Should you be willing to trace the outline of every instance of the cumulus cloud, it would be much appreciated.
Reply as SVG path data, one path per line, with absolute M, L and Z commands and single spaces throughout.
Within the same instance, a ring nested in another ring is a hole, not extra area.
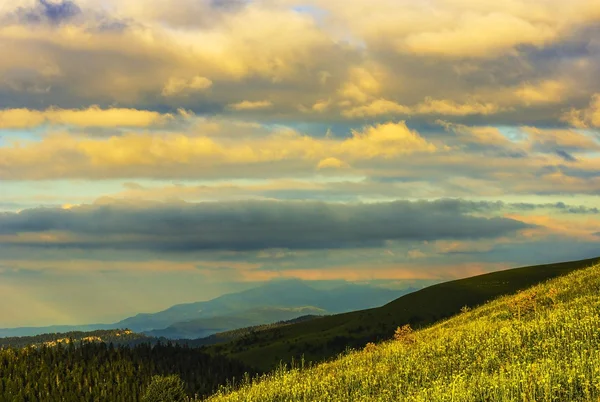
M 415 131 L 409 129 L 404 121 L 397 123 L 388 123 L 367 127 L 362 131 L 353 131 L 353 136 L 339 144 L 339 148 L 342 153 L 356 159 L 379 157 L 389 158 L 404 154 L 410 154 L 416 152 L 420 152 L 431 153 L 436 151 L 436 146 L 423 138 Z
M 116 248 L 175 251 L 212 250 L 258 250 L 272 248 L 309 249 L 339 248 L 383 245 L 386 240 L 428 240 L 452 238 L 461 239 L 491 238 L 531 227 L 516 220 L 498 217 L 492 218 L 477 217 L 457 212 L 457 208 L 448 208 L 445 202 L 411 202 L 403 201 L 375 204 L 332 204 L 312 202 L 278 202 L 258 201 L 186 204 L 152 204 L 142 205 L 106 201 L 98 204 L 77 206 L 69 209 L 55 208 L 37 208 L 24 210 L 18 213 L 0 213 L 0 242 L 38 247 L 54 246 L 59 247 Z
M 454 26 L 448 24 L 435 30 L 422 32 L 408 35 L 400 49 L 419 54 L 429 54 L 458 57 L 484 57 L 495 56 L 499 53 L 512 49 L 517 45 L 527 44 L 541 46 L 555 38 L 558 34 L 558 30 L 544 23 L 537 23 L 508 14 L 497 12 L 491 12 L 487 14 L 481 14 L 464 12 L 458 20 L 454 22 Z M 472 39 L 477 36 L 477 40 Z
M 584 46 L 592 40 L 593 31 L 587 28 L 600 18 L 594 2 L 576 0 L 567 7 L 556 2 L 533 5 L 523 0 L 502 4 L 436 0 L 427 6 L 407 1 L 381 1 L 373 8 L 364 0 L 348 2 L 313 0 L 311 6 L 327 15 L 326 21 L 312 13 L 294 10 L 292 2 L 222 2 L 181 0 L 175 8 L 159 2 L 80 0 L 77 4 L 67 1 L 17 2 L 0 10 L 0 40 L 4 57 L 0 61 L 0 103 L 20 108 L 39 109 L 40 105 L 53 104 L 60 108 L 120 104 L 132 108 L 157 110 L 162 106 L 191 108 L 198 113 L 216 113 L 232 110 L 250 110 L 260 118 L 279 117 L 292 120 L 308 112 L 321 120 L 338 121 L 344 118 L 373 118 L 387 114 L 418 118 L 451 116 L 464 123 L 482 116 L 494 116 L 499 121 L 555 122 L 562 110 L 600 90 L 594 79 L 598 61 Z M 594 120 L 575 110 L 569 121 L 591 126 Z M 544 108 L 528 114 L 530 108 Z

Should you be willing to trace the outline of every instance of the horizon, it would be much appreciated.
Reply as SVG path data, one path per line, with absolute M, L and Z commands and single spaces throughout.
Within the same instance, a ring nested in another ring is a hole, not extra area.
M 598 257 L 600 236 L 600 5 L 587 0 L 530 2 L 517 0 L 505 4 L 465 1 L 354 0 L 350 2 L 318 0 L 180 0 L 168 4 L 159 0 L 17 0 L 0 6 L 0 230 L 0 306 L 0 328 L 113 323 L 137 313 L 161 311 L 173 305 L 208 300 L 278 280 L 299 279 L 323 287 L 338 281 L 402 288 L 447 281 L 511 268 Z

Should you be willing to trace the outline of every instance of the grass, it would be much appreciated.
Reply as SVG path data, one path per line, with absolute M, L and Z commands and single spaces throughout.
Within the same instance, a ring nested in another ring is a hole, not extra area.
M 544 281 L 599 262 L 599 258 L 585 260 L 525 267 L 496 272 L 434 285 L 401 297 L 382 307 L 317 318 L 309 321 L 248 334 L 233 341 L 210 346 L 207 350 L 212 353 L 220 353 L 266 372 L 276 368 L 280 362 L 289 363 L 294 359 L 299 360 L 303 355 L 307 361 L 318 362 L 333 358 L 344 351 L 347 347 L 360 348 L 369 342 L 377 342 L 389 338 L 397 327 L 408 324 L 417 329 L 459 313 L 463 306 L 475 307 L 500 296 L 513 293 Z
M 406 326 L 397 331 L 396 337 L 377 345 L 369 344 L 361 351 L 349 351 L 335 360 L 308 368 L 279 369 L 270 374 L 246 382 L 235 389 L 224 389 L 209 398 L 209 402 L 262 401 L 459 401 L 598 401 L 600 397 L 600 264 L 537 285 L 511 296 L 504 296 L 475 309 L 466 308 L 456 316 L 415 332 Z

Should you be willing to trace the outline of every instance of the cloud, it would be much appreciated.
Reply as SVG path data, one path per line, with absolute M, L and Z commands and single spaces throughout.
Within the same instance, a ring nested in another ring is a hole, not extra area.
M 203 91 L 211 87 L 213 83 L 210 79 L 200 76 L 196 76 L 188 80 L 182 78 L 172 77 L 168 80 L 164 87 L 162 91 L 162 95 L 167 97 L 172 96 L 183 95 L 189 95 L 190 93 Z
M 36 142 L 29 141 L 0 148 L 0 177 L 5 179 L 75 177 L 149 177 L 214 176 L 233 169 L 247 174 L 252 166 L 259 173 L 272 170 L 272 163 L 277 163 L 291 172 L 312 171 L 318 162 L 326 158 L 337 158 L 351 164 L 355 161 L 367 161 L 376 158 L 391 159 L 399 156 L 420 153 L 433 153 L 438 149 L 415 131 L 409 129 L 404 122 L 367 125 L 360 131 L 353 131 L 351 138 L 341 139 L 324 138 L 318 139 L 286 128 L 257 138 L 215 138 L 201 134 L 191 135 L 176 133 L 128 133 L 108 138 L 90 138 L 64 134 L 49 135 Z M 98 124 L 109 124 L 110 120 L 98 120 Z
M 526 105 L 552 103 L 556 103 L 561 101 L 567 93 L 569 89 L 567 83 L 556 80 L 545 80 L 539 83 L 535 84 L 527 82 L 523 83 L 519 88 L 515 90 L 515 95 L 519 97 Z
M 489 146 L 511 147 L 511 145 L 509 140 L 502 134 L 498 128 L 486 126 L 473 127 L 452 123 L 438 119 L 435 124 L 442 126 L 447 130 L 455 133 L 459 135 L 462 143 L 474 143 Z
M 273 106 L 272 102 L 264 100 L 262 101 L 249 101 L 245 100 L 237 103 L 230 104 L 228 108 L 239 111 L 252 110 L 262 109 L 269 108 Z
M 574 156 L 563 150 L 558 150 L 556 151 L 557 155 L 561 156 L 565 161 L 569 162 L 573 162 L 577 161 L 577 157 L 576 159 Z
M 499 12 L 491 12 L 487 14 L 470 13 L 464 12 L 453 26 L 440 27 L 436 30 L 410 34 L 399 49 L 419 54 L 427 54 L 458 57 L 484 57 L 495 56 L 499 53 L 512 49 L 517 45 L 527 45 L 542 46 L 555 38 L 558 34 L 556 29 L 544 23 L 536 23 L 512 15 Z M 476 36 L 477 40 L 473 40 Z
M 586 45 L 595 37 L 591 25 L 599 19 L 597 7 L 584 0 L 573 1 L 571 6 L 544 3 L 534 6 L 522 0 L 511 1 L 511 6 L 435 0 L 428 6 L 412 2 L 383 0 L 369 13 L 364 13 L 365 0 L 351 3 L 311 1 L 311 7 L 322 11 L 321 16 L 295 11 L 289 2 L 220 2 L 181 0 L 175 8 L 154 0 L 149 2 L 84 0 L 74 3 L 40 2 L 33 8 L 23 0 L 0 11 L 0 39 L 4 56 L 0 62 L 0 103 L 15 108 L 37 109 L 50 103 L 58 108 L 119 105 L 127 108 L 149 110 L 184 107 L 198 113 L 225 113 L 232 107 L 250 111 L 263 121 L 276 116 L 293 122 L 310 111 L 311 118 L 333 122 L 346 118 L 404 115 L 423 120 L 432 115 L 451 116 L 463 123 L 473 122 L 483 115 L 504 123 L 517 120 L 530 124 L 556 122 L 562 110 L 600 90 L 594 78 L 598 63 Z M 29 13 L 34 9 L 41 19 L 53 18 L 57 23 L 39 24 L 32 30 L 28 22 L 7 18 L 18 10 Z M 254 102 L 271 102 L 270 107 L 252 108 Z
M 36 0 L 34 7 L 18 7 L 15 13 L 19 20 L 26 23 L 39 23 L 46 22 L 52 24 L 58 24 L 70 21 L 70 20 L 79 15 L 83 12 L 74 2 L 67 0 L 58 1 L 58 2 L 50 0 Z
M 521 127 L 521 130 L 528 136 L 528 140 L 527 146 L 533 150 L 550 150 L 550 152 L 558 148 L 573 151 L 585 152 L 586 151 L 590 152 L 600 150 L 600 142 L 594 137 L 585 133 L 576 130 L 562 129 L 542 129 L 534 127 Z
M 416 152 L 420 152 L 431 153 L 437 150 L 436 146 L 423 138 L 415 131 L 409 129 L 404 121 L 396 123 L 388 123 L 367 127 L 362 132 L 354 131 L 352 138 L 345 140 L 339 144 L 339 148 L 342 154 L 346 154 L 353 158 L 361 159 L 365 157 L 369 158 L 378 157 L 389 158 L 404 154 L 410 154 Z
M 450 116 L 485 115 L 497 113 L 501 110 L 497 105 L 490 103 L 469 102 L 461 104 L 453 101 L 445 100 L 437 100 L 428 98 L 423 102 L 411 107 L 399 104 L 393 101 L 382 99 L 376 100 L 366 105 L 356 107 L 342 112 L 344 116 L 352 118 L 369 116 L 390 115 L 441 115 Z
M 45 124 L 56 125 L 70 125 L 80 127 L 146 127 L 157 124 L 163 123 L 173 118 L 173 114 L 163 114 L 152 111 L 121 108 L 114 108 L 102 109 L 97 106 L 92 106 L 85 109 L 69 109 L 51 108 L 40 111 L 23 108 L 15 109 L 8 109 L 0 110 L 0 129 L 31 128 Z
M 336 158 L 330 157 L 328 158 L 323 159 L 317 164 L 317 169 L 334 168 L 341 168 L 348 167 L 348 165 L 344 162 Z
M 259 250 L 273 248 L 302 249 L 318 249 L 375 246 L 382 246 L 386 240 L 418 240 L 491 238 L 531 227 L 516 220 L 497 217 L 493 218 L 476 217 L 450 210 L 444 202 L 412 202 L 402 201 L 374 204 L 332 204 L 312 202 L 293 202 L 257 201 L 208 203 L 148 204 L 113 202 L 108 200 L 97 204 L 76 206 L 69 209 L 55 208 L 37 208 L 24 210 L 18 213 L 0 213 L 0 243 L 38 247 L 49 247 L 117 249 L 133 249 L 169 251 L 220 250 Z
M 593 95 L 590 103 L 588 107 L 584 109 L 577 109 L 573 108 L 563 114 L 561 119 L 566 122 L 575 127 L 581 128 L 596 127 L 600 127 L 600 93 Z

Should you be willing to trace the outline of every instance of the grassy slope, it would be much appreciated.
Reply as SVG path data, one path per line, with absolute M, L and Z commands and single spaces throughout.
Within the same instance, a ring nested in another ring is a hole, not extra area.
M 281 361 L 290 362 L 292 358 L 299 359 L 303 354 L 307 361 L 322 361 L 336 356 L 348 347 L 357 348 L 364 346 L 367 342 L 389 339 L 398 326 L 409 323 L 415 328 L 425 326 L 458 313 L 463 306 L 477 306 L 502 295 L 513 293 L 554 277 L 594 264 L 599 258 L 585 260 L 518 268 L 481 275 L 465 279 L 438 284 L 401 297 L 382 307 L 324 317 L 305 322 L 252 334 L 228 343 L 210 346 L 209 352 L 224 354 L 265 371 L 275 368 Z
M 341 356 L 336 360 L 306 370 L 278 371 L 236 391 L 213 396 L 210 402 L 239 401 L 391 401 L 395 400 L 414 401 L 600 401 L 600 264 L 529 288 L 516 295 L 502 297 L 481 307 L 415 332 L 400 340 L 392 340 Z

